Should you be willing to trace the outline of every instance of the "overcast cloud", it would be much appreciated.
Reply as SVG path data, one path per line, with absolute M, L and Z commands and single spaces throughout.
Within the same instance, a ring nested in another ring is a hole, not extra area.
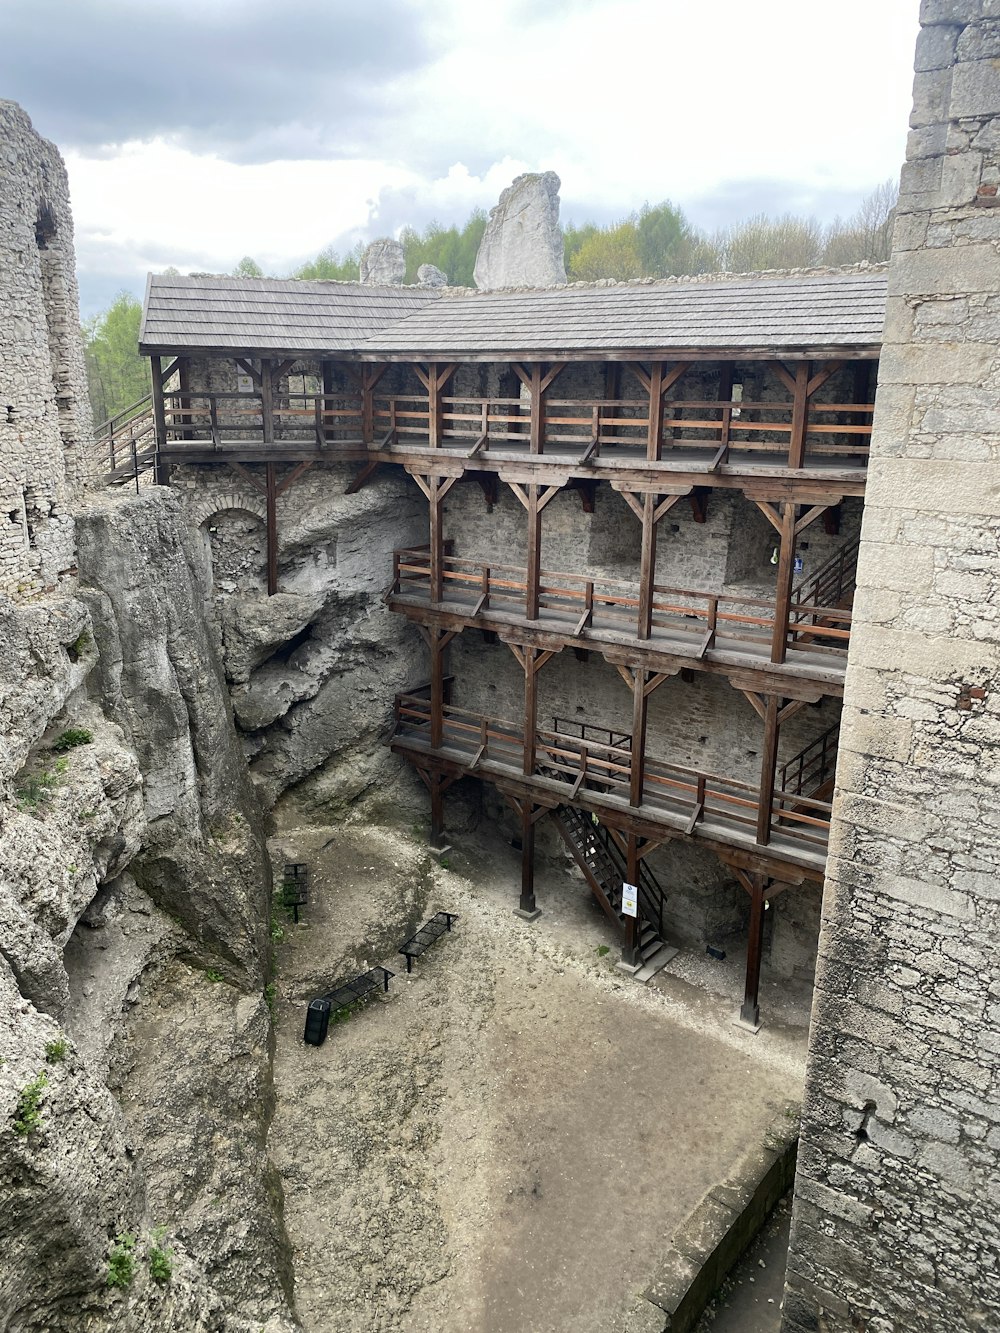
M 709 230 L 756 211 L 812 213 L 823 221 L 850 211 L 880 180 L 897 176 L 904 150 L 919 0 L 845 0 L 822 5 L 793 0 L 716 0 L 712 7 L 683 0 L 337 0 L 300 0 L 283 8 L 272 0 L 4 0 L 0 95 L 15 98 L 63 152 L 70 170 L 83 304 L 87 312 L 102 307 L 121 286 L 141 293 L 147 268 L 229 270 L 246 253 L 277 274 L 333 243 L 338 249 L 432 219 L 462 223 L 472 207 L 489 207 L 518 171 L 555 169 L 562 178 L 563 219 L 609 221 L 649 201 L 671 198 Z

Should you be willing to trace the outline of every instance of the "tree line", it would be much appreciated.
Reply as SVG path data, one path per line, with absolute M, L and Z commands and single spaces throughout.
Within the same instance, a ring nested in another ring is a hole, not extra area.
M 824 226 L 814 219 L 788 213 L 775 217 L 760 213 L 710 233 L 698 228 L 670 201 L 649 205 L 607 225 L 567 223 L 563 228 L 566 271 L 570 281 L 625 280 L 723 272 L 744 273 L 773 269 L 885 261 L 889 257 L 896 192 L 895 182 L 886 180 L 867 196 L 854 214 Z M 136 351 L 142 304 L 128 292 L 121 292 L 109 308 L 84 324 L 83 331 L 88 380 L 95 421 L 103 422 L 149 392 L 148 368 Z M 451 285 L 472 287 L 475 260 L 487 221 L 486 212 L 476 209 L 461 226 L 431 222 L 421 231 L 405 227 L 400 234 L 406 261 L 405 283 L 414 283 L 419 266 L 432 263 L 446 274 Z M 363 242 L 342 255 L 330 246 L 286 276 L 294 279 L 357 281 Z M 236 265 L 232 276 L 265 277 L 264 270 L 248 255 Z

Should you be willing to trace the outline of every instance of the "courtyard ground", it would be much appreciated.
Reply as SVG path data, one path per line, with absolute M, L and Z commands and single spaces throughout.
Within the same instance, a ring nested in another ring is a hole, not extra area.
M 268 1145 L 283 1182 L 299 1314 L 308 1333 L 397 1329 L 412 1333 L 563 1333 L 646 1333 L 649 1309 L 635 1299 L 652 1279 L 675 1227 L 762 1137 L 770 1121 L 801 1096 L 809 999 L 801 989 L 766 985 L 761 997 L 767 1025 L 755 1036 L 733 1025 L 743 984 L 739 958 L 722 963 L 685 951 L 645 988 L 617 971 L 614 934 L 579 879 L 556 865 L 541 869 L 536 883 L 542 918 L 529 925 L 511 913 L 518 897 L 519 857 L 507 844 L 466 841 L 439 867 L 416 835 L 360 824 L 282 829 L 274 841 L 276 858 L 308 861 L 313 879 L 309 905 L 278 947 L 276 1109 Z M 381 961 L 397 972 L 389 993 L 334 1027 L 320 1049 L 301 1039 L 308 998 Z M 418 923 L 440 907 L 460 914 L 459 922 L 407 973 L 396 948 Z

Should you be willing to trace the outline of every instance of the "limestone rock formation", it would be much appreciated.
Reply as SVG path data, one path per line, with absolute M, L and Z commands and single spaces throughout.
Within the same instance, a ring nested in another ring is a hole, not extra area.
M 5 1280 L 0 1291 L 0 1326 L 30 1330 L 214 1331 L 288 1333 L 290 1280 L 280 1216 L 280 1190 L 261 1148 L 271 1110 L 269 1020 L 265 1000 L 269 870 L 259 813 L 228 707 L 217 645 L 199 610 L 204 599 L 197 556 L 178 498 L 164 492 L 97 503 L 79 521 L 81 585 L 78 595 L 15 607 L 0 597 L 0 1193 L 11 1202 L 0 1219 Z M 110 1247 L 119 1231 L 136 1235 L 136 1274 L 126 1296 L 107 1284 Z M 164 1289 L 151 1280 L 147 1256 L 159 1224 L 167 1226 L 174 1273 Z M 67 731 L 81 739 L 70 749 L 58 744 Z
M 401 243 L 389 238 L 380 238 L 369 245 L 360 259 L 360 282 L 365 285 L 402 285 L 405 274 L 406 266 L 404 249 Z
M 566 283 L 563 239 L 559 224 L 559 196 L 560 178 L 550 171 L 539 174 L 523 174 L 502 192 L 498 203 L 492 210 L 478 251 L 474 272 L 475 286 L 480 290 L 519 286 L 538 287 Z
M 418 284 L 423 287 L 436 288 L 447 286 L 449 282 L 448 275 L 431 263 L 418 266 L 417 273 Z

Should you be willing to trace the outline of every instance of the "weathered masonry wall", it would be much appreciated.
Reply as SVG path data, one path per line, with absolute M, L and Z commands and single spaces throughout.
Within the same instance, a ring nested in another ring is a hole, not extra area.
M 1000 383 L 1000 8 L 996 0 L 923 0 L 909 145 L 895 234 L 844 713 L 784 1316 L 787 1333 L 1000 1328 L 1000 1071 L 1000 971 L 997 960 L 1000 907 L 1000 448 L 996 414 Z
M 0 326 L 0 592 L 15 595 L 52 585 L 73 563 L 73 525 L 68 510 L 69 495 L 88 478 L 91 423 L 79 329 L 78 300 L 66 171 L 56 148 L 34 134 L 29 118 L 13 103 L 0 100 L 0 309 L 5 314 Z

